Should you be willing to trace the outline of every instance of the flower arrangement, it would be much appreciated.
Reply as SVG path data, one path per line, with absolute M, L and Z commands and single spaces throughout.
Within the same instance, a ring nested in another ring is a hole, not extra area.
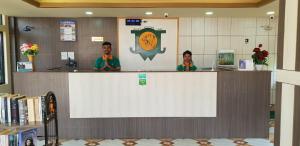
M 252 57 L 254 64 L 259 65 L 268 65 L 268 58 L 269 52 L 265 50 L 260 49 L 262 48 L 262 44 L 259 44 L 258 48 L 254 48 L 254 51 L 253 49 L 254 55 L 253 53 Z
M 37 44 L 27 43 L 23 43 L 20 48 L 21 52 L 24 56 L 36 56 L 39 52 L 39 48 Z

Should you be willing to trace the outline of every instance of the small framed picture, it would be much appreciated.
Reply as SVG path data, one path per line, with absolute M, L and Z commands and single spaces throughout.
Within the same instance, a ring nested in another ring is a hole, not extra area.
M 239 62 L 239 66 L 238 70 L 244 71 L 243 70 L 245 71 L 254 70 L 254 65 L 252 60 L 240 59 Z
M 235 63 L 235 57 L 234 50 L 219 50 L 217 54 L 217 66 L 220 67 L 233 67 L 235 66 L 234 61 Z
M 76 41 L 76 21 L 72 20 L 61 20 L 60 23 L 60 40 L 63 41 Z
M 32 62 L 17 62 L 17 72 L 32 72 L 33 71 L 33 67 Z

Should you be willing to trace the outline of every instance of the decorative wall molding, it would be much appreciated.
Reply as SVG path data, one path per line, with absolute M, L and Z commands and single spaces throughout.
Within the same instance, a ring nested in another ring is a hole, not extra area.
M 277 72 L 277 82 L 285 83 L 290 84 L 296 85 L 300 85 L 300 72 L 293 71 L 287 70 L 279 70 L 275 71 Z

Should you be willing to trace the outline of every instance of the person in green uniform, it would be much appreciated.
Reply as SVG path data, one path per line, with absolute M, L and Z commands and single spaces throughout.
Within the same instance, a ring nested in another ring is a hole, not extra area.
M 103 56 L 98 58 L 95 63 L 95 70 L 100 71 L 120 71 L 121 68 L 120 63 L 118 58 L 113 56 L 111 53 L 112 49 L 111 44 L 110 42 L 104 42 L 102 45 L 102 49 L 104 50 L 104 54 Z
M 187 50 L 187 52 L 186 50 L 183 54 L 183 64 L 177 66 L 177 71 L 196 71 L 197 69 L 197 67 L 193 64 L 192 57 L 192 52 L 191 52 Z

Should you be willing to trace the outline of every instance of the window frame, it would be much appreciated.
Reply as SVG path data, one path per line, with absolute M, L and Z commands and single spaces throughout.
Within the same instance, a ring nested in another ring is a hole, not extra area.
M 2 14 L 2 17 L 0 16 L 2 19 L 2 25 L 0 25 L 0 32 L 4 33 L 3 34 L 3 50 L 4 64 L 4 68 L 5 80 L 4 84 L 0 84 L 0 93 L 11 93 L 12 91 L 11 75 L 12 76 L 11 70 L 10 51 L 9 34 L 8 17 Z
M 0 26 L 3 25 L 3 16 L 4 15 L 0 14 Z
M 3 66 L 4 71 L 0 73 L 0 76 L 4 77 L 0 79 L 0 85 L 6 84 L 6 71 L 5 64 L 6 60 L 5 62 L 4 46 L 5 48 L 4 43 L 5 39 L 4 38 L 4 32 L 0 31 L 0 66 L 4 65 Z

